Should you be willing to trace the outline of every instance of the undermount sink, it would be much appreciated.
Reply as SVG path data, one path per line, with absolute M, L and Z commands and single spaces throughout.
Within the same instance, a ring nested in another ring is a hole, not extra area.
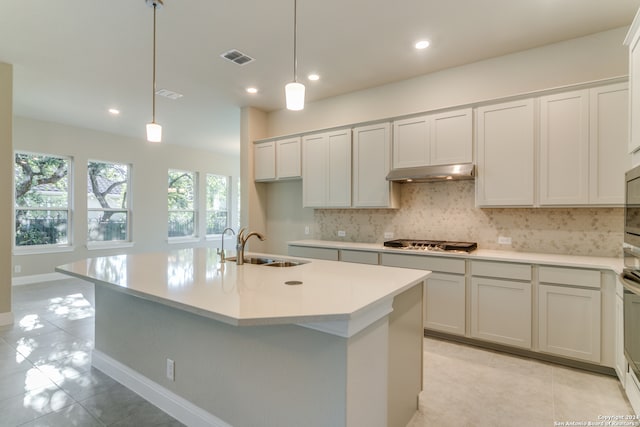
M 283 260 L 261 257 L 244 257 L 244 263 L 247 264 L 262 265 L 276 267 L 291 267 L 296 266 L 307 263 L 309 261 L 291 260 Z M 238 259 L 235 257 L 226 258 L 226 261 L 234 262 Z

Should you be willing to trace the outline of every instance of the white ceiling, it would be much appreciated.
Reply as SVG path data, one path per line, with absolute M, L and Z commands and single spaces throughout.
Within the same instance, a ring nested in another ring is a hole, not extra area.
M 629 25 L 640 5 L 638 0 L 298 0 L 298 74 L 307 87 L 307 102 L 346 93 L 508 53 Z M 14 114 L 145 139 L 144 126 L 151 118 L 152 9 L 142 0 L 68 0 L 46 1 L 0 0 L 0 61 L 14 64 Z M 293 79 L 293 0 L 166 0 L 157 17 L 158 57 L 157 86 L 184 94 L 178 101 L 157 97 L 157 122 L 163 125 L 163 141 L 233 154 L 239 153 L 239 119 L 242 106 L 254 106 L 268 111 L 284 108 L 284 85 Z M 235 48 L 257 59 L 243 67 L 220 59 L 221 53 Z M 413 42 L 425 38 L 433 44 L 426 51 L 415 51 Z M 310 71 L 321 74 L 321 81 L 307 82 L 304 78 Z M 246 94 L 245 87 L 252 85 L 260 89 L 257 95 Z M 106 113 L 109 106 L 122 110 L 117 118 Z

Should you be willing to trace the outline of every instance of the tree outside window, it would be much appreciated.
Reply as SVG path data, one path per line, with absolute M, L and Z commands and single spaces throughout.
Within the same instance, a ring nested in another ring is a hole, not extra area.
M 129 205 L 129 165 L 94 161 L 89 161 L 88 166 L 87 184 L 88 192 L 87 198 L 88 210 L 88 242 L 116 241 L 129 241 L 130 218 Z
M 229 177 L 211 174 L 207 174 L 206 179 L 206 235 L 221 234 L 225 228 L 229 226 L 230 217 L 229 216 Z
M 69 179 L 71 162 L 69 158 L 37 154 L 16 152 L 15 156 L 14 171 L 15 199 L 15 247 L 54 245 L 70 245 L 69 237 L 70 199 Z
M 196 176 L 195 172 L 190 172 L 170 169 L 168 172 L 168 237 L 192 237 L 196 236 L 196 193 Z

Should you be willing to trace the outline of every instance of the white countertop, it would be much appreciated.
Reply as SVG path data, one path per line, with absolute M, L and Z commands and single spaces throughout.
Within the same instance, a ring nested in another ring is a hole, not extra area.
M 308 239 L 288 242 L 289 245 L 343 249 L 392 253 L 400 253 L 410 255 L 441 256 L 448 257 L 460 257 L 473 260 L 486 260 L 508 262 L 516 262 L 545 265 L 612 270 L 618 274 L 622 272 L 623 266 L 623 258 L 598 257 L 554 254 L 479 249 L 469 253 L 442 252 L 432 251 L 421 251 L 384 247 L 382 243 L 363 243 L 319 240 Z
M 123 292 L 234 325 L 295 324 L 325 331 L 335 328 L 338 335 L 349 336 L 391 311 L 392 298 L 427 278 L 427 271 L 315 260 L 293 267 L 269 267 L 262 265 L 245 264 L 240 266 L 230 261 L 220 264 L 215 249 L 205 248 L 188 248 L 163 252 L 108 256 L 82 260 L 57 267 L 56 271 L 93 282 Z M 359 329 L 342 323 L 353 323 L 354 319 L 361 324 Z M 284 283 L 291 280 L 302 281 L 302 285 L 288 285 Z M 290 257 L 268 256 L 279 259 L 291 259 Z

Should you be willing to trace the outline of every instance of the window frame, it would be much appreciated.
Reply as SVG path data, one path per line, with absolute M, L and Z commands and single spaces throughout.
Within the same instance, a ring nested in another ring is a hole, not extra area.
M 88 168 L 90 163 L 99 163 L 113 165 L 119 165 L 126 166 L 127 170 L 127 180 L 126 185 L 127 191 L 126 208 L 89 208 L 89 198 L 92 193 L 87 189 L 86 217 L 87 221 L 86 228 L 86 245 L 89 250 L 120 247 L 133 247 L 133 212 L 132 181 L 133 165 L 129 163 L 112 161 L 89 159 L 87 162 L 87 187 L 89 178 Z M 127 217 L 126 236 L 127 240 L 90 240 L 89 225 L 90 221 L 89 216 L 89 212 L 104 212 L 107 211 L 119 213 L 126 212 Z
M 13 189 L 12 188 L 13 202 L 13 209 L 12 218 L 13 222 L 12 235 L 12 253 L 17 255 L 59 252 L 70 252 L 74 250 L 74 209 L 74 159 L 72 156 L 40 152 L 35 152 L 24 150 L 13 150 L 13 161 L 14 169 L 12 177 Z M 44 157 L 61 159 L 67 162 L 67 204 L 66 208 L 46 207 L 32 207 L 18 206 L 16 188 L 17 183 L 15 170 L 16 158 L 18 154 L 34 157 Z M 56 243 L 33 245 L 16 245 L 16 229 L 17 213 L 19 210 L 26 211 L 42 211 L 40 212 L 53 211 L 66 212 L 67 218 L 67 243 Z
M 169 206 L 168 192 L 169 188 L 167 184 L 167 238 L 169 243 L 192 242 L 199 241 L 200 232 L 199 231 L 199 175 L 198 171 L 192 170 L 191 171 L 177 168 L 168 168 L 167 173 L 167 179 L 172 171 L 185 174 L 191 174 L 193 185 L 192 191 L 193 197 L 193 209 L 171 209 Z M 170 229 L 169 224 L 170 218 L 172 213 L 192 213 L 193 217 L 193 233 L 188 236 L 169 236 Z
M 225 186 L 226 212 L 226 223 L 223 229 L 233 226 L 232 209 L 233 204 L 231 195 L 232 177 L 230 176 L 213 173 L 205 173 L 205 195 L 204 218 L 205 218 L 204 231 L 205 237 L 209 239 L 213 237 L 221 236 L 221 233 L 208 233 L 208 226 L 209 214 L 220 210 L 213 209 L 209 209 L 208 203 L 209 197 L 208 190 L 209 192 L 209 187 L 208 180 L 209 176 L 224 178 L 226 182 Z

